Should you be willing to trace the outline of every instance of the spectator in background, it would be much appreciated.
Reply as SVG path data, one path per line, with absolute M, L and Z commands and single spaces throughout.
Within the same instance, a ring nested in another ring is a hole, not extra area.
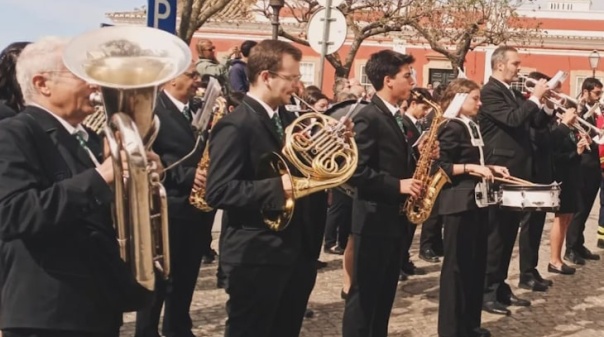
M 246 40 L 241 44 L 240 49 L 241 53 L 240 54 L 241 58 L 237 58 L 231 62 L 231 67 L 228 73 L 230 88 L 232 92 L 241 92 L 246 93 L 249 89 L 249 82 L 247 68 L 247 60 L 250 53 L 252 49 L 257 43 L 256 41 Z
M 308 87 L 303 98 L 305 102 L 309 104 L 312 109 L 316 110 L 321 113 L 327 110 L 329 106 L 329 100 L 327 96 L 320 91 L 314 90 L 310 90 Z
M 233 58 L 237 58 L 240 52 L 238 46 L 234 46 L 229 49 L 223 61 L 224 62 L 219 62 L 216 57 L 216 48 L 210 40 L 202 39 L 196 45 L 199 59 L 196 64 L 196 69 L 200 76 L 208 75 L 216 77 L 224 88 L 227 83 L 227 70 Z
M 17 59 L 21 52 L 30 42 L 16 42 L 7 46 L 0 54 L 0 119 L 7 118 L 13 116 L 24 108 L 24 102 L 20 86 L 16 78 L 16 72 L 15 67 Z
M 350 80 L 349 81 L 349 91 L 359 98 L 363 97 L 364 99 L 367 95 L 367 93 L 364 86 L 362 85 L 358 79 L 354 78 Z

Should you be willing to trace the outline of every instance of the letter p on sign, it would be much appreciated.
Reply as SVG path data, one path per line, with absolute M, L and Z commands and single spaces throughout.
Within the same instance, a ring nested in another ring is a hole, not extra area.
M 176 16 L 177 0 L 148 0 L 147 22 L 147 26 L 160 29 L 168 32 L 174 34 L 176 33 Z

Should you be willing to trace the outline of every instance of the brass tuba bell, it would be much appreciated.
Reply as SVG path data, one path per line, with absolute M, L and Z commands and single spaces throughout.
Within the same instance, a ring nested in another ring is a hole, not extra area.
M 190 64 L 192 56 L 189 47 L 176 36 L 154 28 L 134 26 L 116 26 L 97 29 L 74 38 L 64 49 L 64 63 L 69 70 L 85 81 L 99 86 L 107 122 L 104 132 L 107 139 L 115 171 L 113 215 L 122 259 L 129 264 L 136 280 L 144 288 L 151 291 L 155 288 L 154 266 L 162 271 L 166 278 L 170 272 L 170 265 L 166 191 L 161 184 L 159 175 L 150 170 L 146 155 L 157 135 L 160 126 L 159 120 L 153 113 L 158 87 L 162 84 L 184 72 Z
M 289 175 L 292 186 L 292 197 L 287 199 L 283 210 L 263 211 L 264 222 L 271 230 L 278 231 L 284 230 L 289 224 L 293 216 L 295 200 L 319 191 L 337 187 L 345 183 L 355 172 L 358 160 L 358 150 L 353 137 L 348 138 L 344 137 L 345 126 L 336 120 L 313 109 L 315 112 L 304 114 L 296 119 L 284 131 L 284 146 L 281 154 L 272 152 L 265 155 L 261 161 L 256 175 L 260 179 L 280 176 L 285 174 Z M 290 170 L 288 162 L 293 166 Z M 308 103 L 301 101 L 311 107 Z M 346 117 L 350 117 L 350 113 Z

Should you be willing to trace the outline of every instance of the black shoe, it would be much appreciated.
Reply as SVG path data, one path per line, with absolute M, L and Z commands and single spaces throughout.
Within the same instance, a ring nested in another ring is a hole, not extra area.
M 564 256 L 564 259 L 574 264 L 579 265 L 585 265 L 585 259 L 580 256 L 575 250 L 567 250 Z M 549 266 L 548 269 L 549 271 Z
M 403 262 L 403 264 L 401 268 L 401 271 L 407 275 L 416 275 L 416 268 L 413 262 L 409 261 L 405 261 L 407 262 Z
M 212 249 L 210 249 L 210 251 L 205 253 L 202 258 L 202 263 L 205 264 L 212 264 L 216 259 L 216 258 L 218 255 L 216 251 Z
M 539 281 L 538 279 L 531 274 L 527 275 L 521 275 L 520 278 L 519 282 L 518 287 L 525 289 L 528 289 L 532 291 L 539 292 L 544 292 L 548 290 L 548 285 Z
M 441 248 L 434 248 L 433 250 L 438 257 L 443 257 L 444 255 L 444 250 L 441 246 Z
M 346 300 L 348 295 L 348 293 L 346 293 L 342 288 L 341 291 L 340 296 L 342 300 Z
M 484 303 L 482 308 L 483 310 L 492 314 L 509 316 L 511 314 L 510 310 L 507 309 L 506 306 L 499 302 L 495 301 L 489 301 Z
M 536 269 L 534 269 L 532 273 L 535 279 L 549 287 L 553 286 L 553 281 L 548 279 L 544 279 Z
M 224 289 L 226 286 L 226 280 L 221 278 L 217 280 L 217 284 L 216 287 L 220 289 Z
M 476 337 L 490 337 L 492 336 L 489 330 L 487 329 L 481 328 L 477 328 L 472 332 L 474 332 L 473 336 Z
M 600 260 L 600 255 L 592 253 L 589 249 L 584 246 L 577 250 L 577 252 L 583 259 L 588 260 L 596 260 L 594 261 Z
M 548 272 L 553 273 L 555 273 L 565 275 L 570 275 L 575 274 L 576 270 L 576 269 L 567 265 L 563 263 L 560 269 L 550 263 L 549 265 L 548 263 Z
M 399 281 L 404 281 L 408 280 L 408 276 L 403 272 L 402 271 L 399 275 Z
M 314 311 L 311 309 L 309 309 L 307 308 L 304 315 L 305 318 L 312 318 L 314 315 Z
M 424 250 L 421 250 L 419 254 L 419 258 L 427 262 L 434 263 L 440 262 L 440 260 L 438 256 L 431 248 L 428 248 Z
M 604 249 L 604 239 L 598 239 L 597 243 L 597 247 L 601 249 Z
M 324 251 L 325 253 L 337 255 L 343 255 L 345 250 L 337 245 L 334 246 L 329 248 L 325 248 Z
M 316 268 L 319 269 L 325 268 L 328 264 L 327 262 L 322 262 L 324 261 L 317 260 L 316 263 Z
M 529 307 L 531 304 L 530 300 L 522 299 L 513 294 L 509 294 L 507 297 L 503 298 L 499 298 L 499 302 L 504 305 L 511 306 Z

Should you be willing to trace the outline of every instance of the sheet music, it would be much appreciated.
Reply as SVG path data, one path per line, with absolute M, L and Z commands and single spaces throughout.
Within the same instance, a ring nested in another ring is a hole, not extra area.
M 196 113 L 193 119 L 192 124 L 198 132 L 203 132 L 207 128 L 210 121 L 216 100 L 220 96 L 222 92 L 222 88 L 216 78 L 211 77 L 208 83 L 204 96 L 204 104 L 201 113 Z
M 443 117 L 449 119 L 457 117 L 462 106 L 469 94 L 465 93 L 458 93 L 451 102 L 448 107 L 446 111 L 444 112 Z

